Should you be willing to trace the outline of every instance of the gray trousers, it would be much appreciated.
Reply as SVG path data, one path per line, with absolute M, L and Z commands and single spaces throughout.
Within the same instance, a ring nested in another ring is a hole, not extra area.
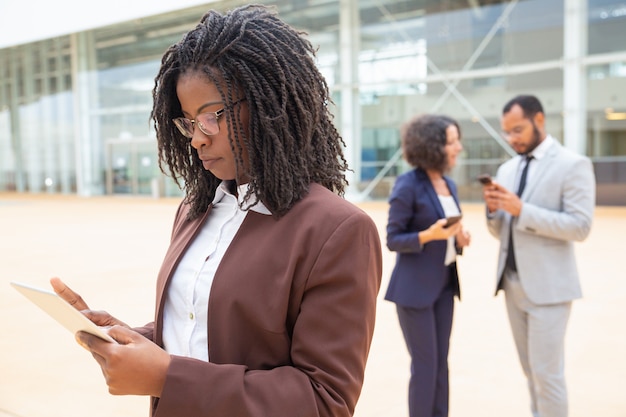
M 531 402 L 531 410 L 534 417 L 568 417 L 568 401 L 564 370 L 564 340 L 571 309 L 571 302 L 545 305 L 538 305 L 531 302 L 527 297 L 516 273 L 507 269 L 504 278 L 504 287 L 507 311 L 509 320 L 520 362 L 527 379 Z

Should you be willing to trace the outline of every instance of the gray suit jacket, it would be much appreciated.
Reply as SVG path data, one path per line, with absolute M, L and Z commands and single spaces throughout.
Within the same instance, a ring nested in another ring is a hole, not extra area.
M 585 240 L 590 231 L 595 203 L 595 178 L 592 164 L 589 159 L 563 147 L 555 140 L 543 158 L 535 161 L 532 174 L 521 198 L 523 205 L 520 215 L 513 219 L 513 234 L 518 274 L 521 284 L 529 299 L 536 304 L 549 304 L 570 301 L 582 296 L 576 263 L 573 242 Z M 499 290 L 507 254 L 511 216 L 501 210 L 487 216 L 488 231 L 500 240 L 497 274 L 496 294 Z M 522 157 L 516 156 L 502 165 L 498 170 L 496 180 L 509 190 L 514 190 L 516 175 Z

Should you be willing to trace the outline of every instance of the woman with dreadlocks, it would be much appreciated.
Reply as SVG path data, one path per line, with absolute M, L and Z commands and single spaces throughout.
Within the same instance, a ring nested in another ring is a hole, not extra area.
M 118 344 L 109 343 L 80 331 L 77 340 L 96 357 L 112 394 L 151 395 L 153 416 L 237 416 L 352 416 L 362 387 L 365 365 L 373 333 L 376 303 L 382 270 L 379 234 L 369 216 L 342 198 L 347 166 L 342 153 L 343 142 L 331 121 L 328 86 L 314 64 L 314 48 L 301 34 L 280 20 L 272 11 L 261 6 L 245 6 L 222 15 L 214 11 L 208 12 L 196 27 L 165 52 L 153 92 L 154 104 L 151 116 L 156 126 L 160 162 L 187 192 L 176 214 L 170 245 L 158 277 L 155 321 L 134 330 L 105 312 L 90 311 L 85 301 L 57 278 L 50 280 L 55 291 L 108 331 Z

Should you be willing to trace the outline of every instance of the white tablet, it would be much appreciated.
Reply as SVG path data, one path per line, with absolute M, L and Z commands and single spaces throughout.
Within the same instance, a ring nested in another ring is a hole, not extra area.
M 112 337 L 107 334 L 104 328 L 98 326 L 64 300 L 54 292 L 30 286 L 26 284 L 15 282 L 9 283 L 17 290 L 35 304 L 47 313 L 58 322 L 74 334 L 79 331 L 84 331 L 97 336 L 109 342 L 117 343 Z

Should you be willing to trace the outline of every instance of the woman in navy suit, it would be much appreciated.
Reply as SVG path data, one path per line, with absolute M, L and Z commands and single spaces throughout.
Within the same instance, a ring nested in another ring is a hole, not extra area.
M 455 166 L 458 156 L 462 150 L 460 128 L 456 121 L 446 116 L 436 115 L 422 115 L 414 118 L 404 125 L 402 131 L 403 158 L 415 169 L 398 176 L 389 199 L 389 217 L 387 227 L 387 248 L 397 253 L 396 264 L 391 276 L 385 299 L 396 303 L 398 317 L 411 359 L 411 376 L 409 386 L 409 417 L 448 417 L 449 390 L 448 371 L 448 356 L 454 306 L 454 296 L 461 297 L 455 258 L 470 241 L 469 233 L 464 230 L 461 222 L 448 226 L 446 218 L 461 214 L 456 185 L 445 174 Z

